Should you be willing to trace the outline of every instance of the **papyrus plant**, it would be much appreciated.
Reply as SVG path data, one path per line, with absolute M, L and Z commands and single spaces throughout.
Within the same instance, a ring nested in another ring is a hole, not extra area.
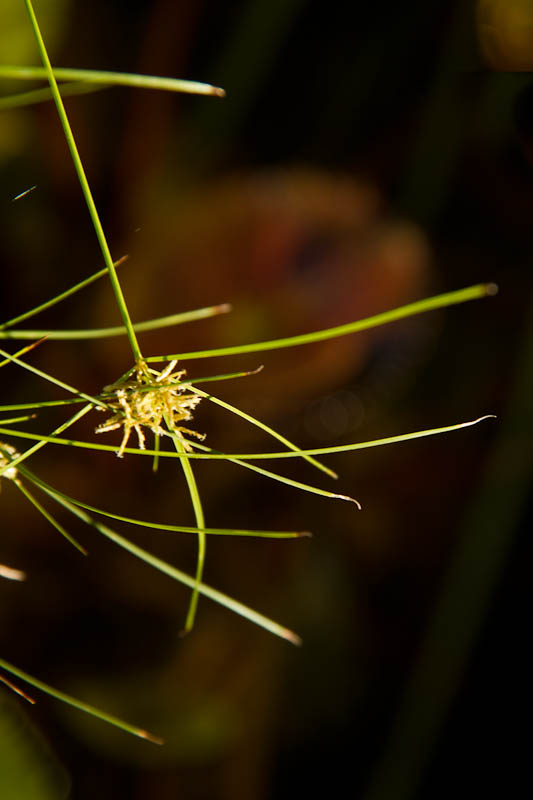
M 28 340 L 32 343 L 13 353 L 0 347 L 2 372 L 25 369 L 42 381 L 59 387 L 66 393 L 63 400 L 40 399 L 0 406 L 5 417 L 0 420 L 0 481 L 14 486 L 80 553 L 87 553 L 64 526 L 70 514 L 133 555 L 192 589 L 183 632 L 193 629 L 200 594 L 205 596 L 278 636 L 296 644 L 301 640 L 293 631 L 202 582 L 209 535 L 293 538 L 309 535 L 302 531 L 264 531 L 208 527 L 194 470 L 195 459 L 228 461 L 294 488 L 360 506 L 356 499 L 315 485 L 299 482 L 254 463 L 287 458 L 301 458 L 331 478 L 337 477 L 333 470 L 316 457 L 389 444 L 469 427 L 484 418 L 377 440 L 324 448 L 302 449 L 266 424 L 222 400 L 201 386 L 218 381 L 247 378 L 251 373 L 245 371 L 189 376 L 183 362 L 217 356 L 231 356 L 297 346 L 355 333 L 428 311 L 480 298 L 495 292 L 493 284 L 482 284 L 432 297 L 364 319 L 288 338 L 194 352 L 146 355 L 140 347 L 139 333 L 230 311 L 226 304 L 133 324 L 117 269 L 123 259 L 114 260 L 99 217 L 61 96 L 98 90 L 115 84 L 171 91 L 182 91 L 222 97 L 225 92 L 215 87 L 167 78 L 52 68 L 31 1 L 24 0 L 43 64 L 41 68 L 0 66 L 0 77 L 25 79 L 46 78 L 49 87 L 4 98 L 0 102 L 3 109 L 53 98 L 106 267 L 41 304 L 0 324 L 0 339 Z M 30 456 L 45 446 L 98 450 L 104 459 L 112 452 L 120 457 L 125 470 L 130 458 L 148 456 L 155 471 L 161 458 L 174 459 L 186 482 L 197 526 L 163 525 L 154 520 L 125 517 L 109 509 L 98 508 L 69 496 L 29 468 Z M 122 376 L 112 376 L 95 396 L 31 365 L 29 354 L 37 342 L 46 348 L 46 340 L 102 339 L 121 335 L 126 338 L 131 355 L 128 367 Z M 68 299 L 104 276 L 109 280 L 123 324 L 111 329 L 71 330 L 36 330 L 20 326 L 38 313 Z M 200 402 L 212 402 L 224 412 L 238 415 L 284 445 L 282 450 L 250 453 L 223 453 L 203 443 L 205 431 L 196 430 L 194 412 Z M 101 518 L 196 536 L 197 542 L 196 574 L 189 575 L 138 546 L 103 522 Z M 157 737 L 53 689 L 0 658 L 0 668 L 39 689 L 144 738 L 160 741 Z M 79 408 L 51 431 L 45 427 L 40 434 L 25 429 L 22 423 L 38 414 L 46 427 L 46 409 L 58 406 Z M 95 439 L 78 439 L 71 429 L 86 415 L 94 416 Z M 0 578 L 20 580 L 24 578 L 23 565 L 1 565 Z

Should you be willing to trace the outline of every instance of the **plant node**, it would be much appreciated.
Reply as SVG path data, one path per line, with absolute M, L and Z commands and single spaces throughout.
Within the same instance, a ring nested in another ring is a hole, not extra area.
M 101 397 L 115 414 L 95 429 L 95 433 L 103 433 L 122 428 L 124 433 L 117 455 L 122 458 L 133 428 L 136 432 L 140 449 L 145 449 L 144 427 L 150 429 L 155 436 L 165 436 L 177 437 L 187 452 L 192 451 L 192 444 L 187 440 L 186 435 L 203 440 L 205 435 L 180 425 L 181 422 L 192 420 L 192 413 L 202 398 L 192 390 L 191 386 L 181 380 L 186 374 L 185 370 L 174 371 L 177 364 L 176 360 L 170 362 L 166 368 L 160 372 L 149 367 L 144 360 L 140 358 L 135 368 L 114 384 L 105 387 Z

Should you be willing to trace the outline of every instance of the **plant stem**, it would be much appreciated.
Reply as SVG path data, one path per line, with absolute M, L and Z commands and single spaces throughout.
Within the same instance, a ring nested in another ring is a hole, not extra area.
M 80 81 L 92 86 L 91 91 L 96 91 L 97 87 L 104 88 L 114 85 L 186 93 L 224 97 L 225 93 L 224 89 L 205 83 L 158 76 L 107 71 L 64 68 L 53 68 L 53 75 L 59 80 Z M 0 77 L 4 78 L 26 80 L 36 80 L 48 77 L 48 70 L 40 67 L 12 66 L 0 65 Z
M 96 235 L 111 282 L 116 299 L 128 336 L 135 362 L 143 359 L 122 290 L 99 216 L 77 147 L 52 68 L 41 32 L 30 0 L 24 0 L 29 15 L 39 50 L 66 139 Z
M 192 593 L 183 633 L 188 633 L 193 627 L 198 603 L 199 593 L 199 585 L 202 579 L 205 561 L 206 543 L 206 535 L 204 530 L 198 532 L 198 545 L 197 564 L 195 578 L 196 583 Z M 194 511 L 197 527 L 203 529 L 205 528 L 205 522 L 203 509 L 191 463 L 188 458 L 181 458 L 181 463 L 188 487 L 190 496 Z M 177 452 L 184 453 L 185 449 L 178 437 L 174 437 L 173 440 Z
M 496 294 L 499 288 L 493 283 L 475 285 L 459 290 L 441 294 L 412 303 L 360 320 L 326 329 L 304 334 L 273 340 L 206 350 L 160 356 L 154 356 L 147 358 L 147 362 L 155 361 L 180 360 L 232 355 L 272 350 L 312 343 L 366 330 L 429 311 L 450 306 Z

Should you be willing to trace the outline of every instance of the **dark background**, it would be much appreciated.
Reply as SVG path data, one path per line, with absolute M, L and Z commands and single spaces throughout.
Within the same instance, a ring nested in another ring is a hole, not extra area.
M 252 800 L 347 793 L 363 800 L 481 796 L 491 788 L 509 797 L 525 775 L 526 751 L 519 727 L 531 719 L 524 654 L 531 445 L 531 251 L 533 208 L 533 89 L 529 2 L 463 2 L 329 4 L 291 0 L 235 2 L 36 2 L 54 64 L 185 77 L 225 87 L 225 100 L 119 88 L 67 100 L 67 108 L 114 256 L 131 255 L 119 272 L 134 320 L 231 301 L 233 314 L 142 336 L 144 354 L 184 351 L 279 337 L 349 322 L 439 292 L 492 280 L 500 286 L 498 296 L 319 345 L 184 365 L 191 376 L 265 366 L 261 375 L 219 385 L 219 395 L 307 447 L 368 440 L 497 414 L 498 419 L 448 436 L 328 457 L 341 476 L 336 484 L 293 461 L 272 465 L 284 474 L 358 497 L 364 509 L 290 489 L 229 465 L 199 463 L 195 466 L 210 526 L 313 530 L 313 539 L 283 541 L 209 539 L 205 581 L 300 632 L 305 644 L 296 649 L 204 599 L 192 635 L 178 638 L 189 598 L 186 590 L 57 513 L 91 553 L 84 561 L 9 484 L 2 488 L 1 562 L 27 570 L 26 584 L 0 583 L 2 656 L 40 678 L 166 737 L 165 748 L 134 740 L 43 696 L 33 709 L 13 707 L 12 714 L 27 714 L 72 778 L 72 798 L 184 798 Z M 0 114 L 2 318 L 27 309 L 101 267 L 101 259 L 52 103 Z M 38 475 L 75 497 L 123 514 L 186 525 L 195 524 L 180 470 L 165 463 L 155 478 L 146 460 L 46 448 L 31 462 Z M 32 362 L 89 392 L 97 392 L 131 366 L 125 339 L 84 344 L 46 343 Z M 104 280 L 31 324 L 65 328 L 119 324 L 111 289 Z M 236 452 L 268 449 L 272 444 L 257 430 L 204 402 L 194 419 L 211 446 Z M 194 569 L 195 545 L 186 536 L 122 528 L 125 535 L 184 569 Z M 2 63 L 39 63 L 23 16 L 6 3 Z M 10 366 L 2 370 L 3 403 L 63 396 Z M 63 417 L 42 413 L 34 429 L 51 430 Z M 35 183 L 38 189 L 14 204 L 11 198 Z M 79 431 L 89 437 L 100 416 Z

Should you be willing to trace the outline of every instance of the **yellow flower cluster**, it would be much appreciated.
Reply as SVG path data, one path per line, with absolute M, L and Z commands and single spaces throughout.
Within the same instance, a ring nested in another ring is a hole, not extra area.
M 177 364 L 175 359 L 161 372 L 149 368 L 143 360 L 139 362 L 135 370 L 135 379 L 127 379 L 105 387 L 103 397 L 107 406 L 115 412 L 111 417 L 95 429 L 95 433 L 103 433 L 122 428 L 124 433 L 117 455 L 122 458 L 133 428 L 136 432 L 140 449 L 145 449 L 145 438 L 143 428 L 149 428 L 155 436 L 178 436 L 185 450 L 189 451 L 193 448 L 185 435 L 203 439 L 204 435 L 178 424 L 192 419 L 192 413 L 202 398 L 186 383 L 181 379 L 187 374 L 185 370 L 174 371 Z

